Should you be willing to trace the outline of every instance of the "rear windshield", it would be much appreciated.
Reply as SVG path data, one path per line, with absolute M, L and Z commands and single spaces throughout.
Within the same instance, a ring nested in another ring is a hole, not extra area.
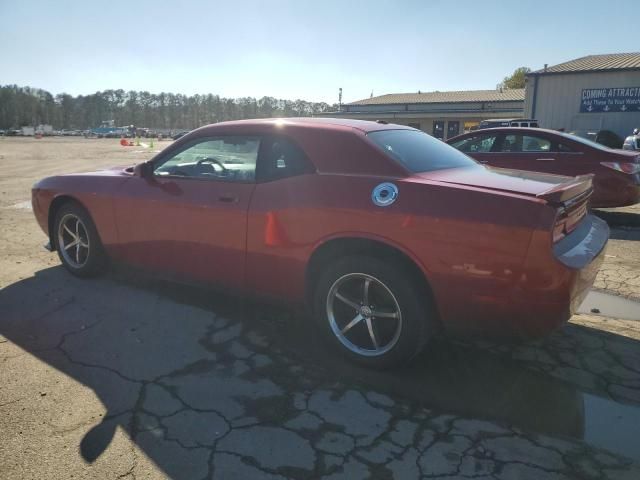
M 562 132 L 554 132 L 561 136 L 576 142 L 581 143 L 590 147 L 601 150 L 605 151 L 609 151 L 613 150 L 604 145 L 583 137 L 576 134 L 569 134 Z
M 442 169 L 477 166 L 476 162 L 466 155 L 445 143 L 423 132 L 412 130 L 398 129 L 400 130 L 384 130 L 371 132 L 367 135 L 373 142 L 390 156 L 402 164 L 410 171 L 415 173 Z

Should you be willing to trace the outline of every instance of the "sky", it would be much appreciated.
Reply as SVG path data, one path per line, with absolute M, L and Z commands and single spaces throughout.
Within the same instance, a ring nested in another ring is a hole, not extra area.
M 227 97 L 271 97 L 336 103 L 342 87 L 344 103 L 375 95 L 404 92 L 491 89 L 516 68 L 526 66 L 535 69 L 591 54 L 639 51 L 637 20 L 640 13 L 637 1 L 547 0 L 476 1 L 406 0 L 297 0 L 157 1 L 138 0 L 76 1 L 0 0 L 0 83 L 42 88 L 52 93 L 87 94 L 106 89 L 145 90 L 153 93 L 216 94 Z

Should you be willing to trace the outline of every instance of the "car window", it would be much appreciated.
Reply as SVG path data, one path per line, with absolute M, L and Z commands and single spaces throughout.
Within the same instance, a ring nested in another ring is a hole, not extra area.
M 479 153 L 490 152 L 496 140 L 496 135 L 479 135 L 457 141 L 451 144 L 455 148 L 466 153 Z
M 551 142 L 545 138 L 526 135 L 514 134 L 508 134 L 510 135 L 505 135 L 500 149 L 501 152 L 547 152 L 551 151 Z
M 263 144 L 258 162 L 257 173 L 258 181 L 268 181 L 312 172 L 316 170 L 311 163 L 303 150 L 292 141 L 284 137 L 268 137 L 263 140 Z
M 551 149 L 551 142 L 544 138 L 524 135 L 522 143 L 523 148 L 523 152 L 549 152 Z
M 578 132 L 570 133 L 556 132 L 556 134 L 569 140 L 575 142 L 580 143 L 589 147 L 597 149 L 603 151 L 610 152 L 612 149 L 604 145 L 598 143 L 590 139 L 579 136 Z M 596 135 L 589 132 L 587 132 L 586 135 Z
M 559 145 L 558 143 L 558 151 L 560 152 L 569 153 L 574 151 L 570 148 L 570 147 L 565 144 L 560 143 Z
M 384 130 L 371 132 L 366 136 L 372 141 L 390 157 L 402 164 L 411 172 L 420 172 L 451 168 L 477 166 L 476 162 L 469 157 L 447 144 L 423 132 L 412 130 Z
M 251 182 L 255 180 L 256 162 L 260 144 L 260 138 L 253 136 L 223 136 L 211 138 L 200 139 L 181 150 L 154 164 L 154 176 L 168 176 L 242 182 Z

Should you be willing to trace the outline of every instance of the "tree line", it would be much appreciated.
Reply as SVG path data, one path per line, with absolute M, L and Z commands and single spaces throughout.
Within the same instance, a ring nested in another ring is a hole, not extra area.
M 6 129 L 50 123 L 55 129 L 86 129 L 99 126 L 103 121 L 114 120 L 117 126 L 131 125 L 159 129 L 192 129 L 203 125 L 223 121 L 256 118 L 310 116 L 319 113 L 338 110 L 338 105 L 321 102 L 294 101 L 265 97 L 258 99 L 251 97 L 227 98 L 212 94 L 187 96 L 182 94 L 164 93 L 155 94 L 145 91 L 104 90 L 90 95 L 73 96 L 65 93 L 54 95 L 42 89 L 12 85 L 0 86 L 0 129 Z

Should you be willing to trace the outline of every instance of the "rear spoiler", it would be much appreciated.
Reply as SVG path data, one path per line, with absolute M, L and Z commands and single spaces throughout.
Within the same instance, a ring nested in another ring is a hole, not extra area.
M 536 197 L 545 200 L 549 203 L 558 205 L 560 204 L 571 203 L 585 197 L 589 196 L 593 190 L 592 184 L 593 182 L 594 174 L 587 174 L 585 175 L 577 176 L 566 182 L 556 185 L 549 189 L 536 195 Z

